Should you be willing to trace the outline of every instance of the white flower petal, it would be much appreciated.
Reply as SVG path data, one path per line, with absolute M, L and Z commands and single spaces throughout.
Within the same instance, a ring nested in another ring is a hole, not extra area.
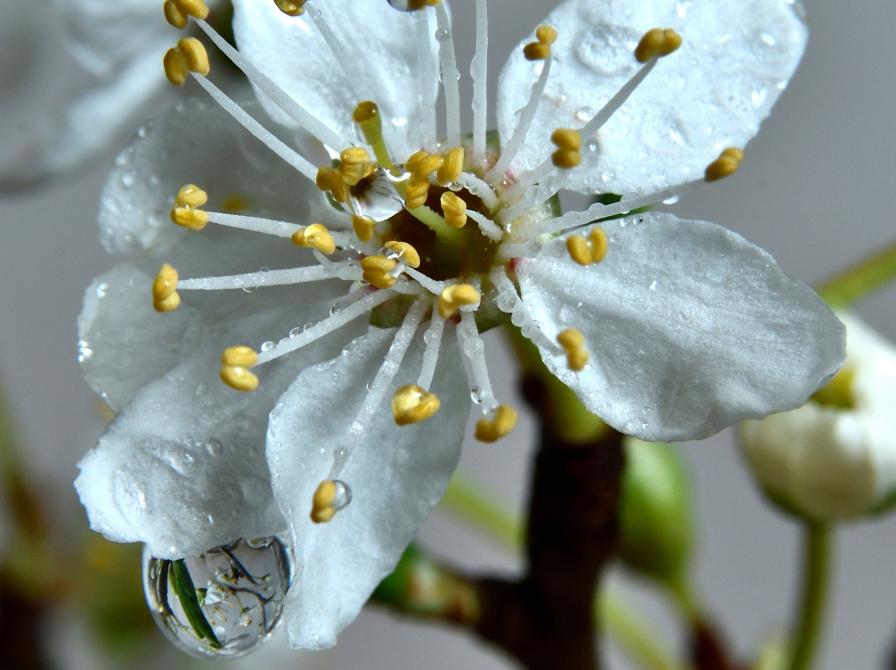
M 373 379 L 396 331 L 375 329 L 353 342 L 340 357 L 302 372 L 272 413 L 268 438 L 268 458 L 276 495 L 290 524 L 297 563 L 296 579 L 289 596 L 286 613 L 287 629 L 293 646 L 316 649 L 334 645 L 338 633 L 354 619 L 378 583 L 389 574 L 416 531 L 441 496 L 457 462 L 471 403 L 453 337 L 445 337 L 433 390 L 441 400 L 441 409 L 433 418 L 421 424 L 397 427 L 388 406 L 381 407 L 352 453 L 339 479 L 346 481 L 352 490 L 352 503 L 327 524 L 315 525 L 310 521 L 311 499 L 318 484 L 329 476 L 333 450 L 339 446 L 367 393 L 366 383 Z M 392 387 L 415 383 L 422 362 L 423 336 L 419 332 Z
M 350 83 L 345 77 L 338 61 L 309 16 L 287 17 L 273 3 L 254 0 L 235 0 L 234 30 L 239 48 L 288 93 L 350 144 L 358 142 L 358 133 L 352 120 L 352 113 L 359 102 L 367 99 L 375 101 L 380 107 L 387 144 L 396 161 L 402 161 L 418 148 L 411 145 L 409 139 L 422 110 L 431 110 L 436 103 L 439 82 L 434 80 L 425 92 L 418 91 L 415 70 L 417 63 L 415 20 L 411 13 L 400 12 L 389 7 L 384 0 L 315 0 L 314 6 L 320 10 L 335 33 L 349 51 L 348 59 L 354 66 Z M 274 105 L 262 97 L 261 101 L 274 117 L 284 122 L 285 118 Z M 432 46 L 434 54 L 437 46 L 433 38 Z
M 340 339 L 330 337 L 260 369 L 261 386 L 253 393 L 240 393 L 227 388 L 218 377 L 222 347 L 242 342 L 249 343 L 286 329 L 293 318 L 322 318 L 328 312 L 326 304 L 296 309 L 244 318 L 227 329 L 222 329 L 185 363 L 141 390 L 119 415 L 97 445 L 79 464 L 81 471 L 75 485 L 90 518 L 91 527 L 113 541 L 146 543 L 154 555 L 170 559 L 193 555 L 241 537 L 260 537 L 285 530 L 285 524 L 272 494 L 264 450 L 268 412 L 302 367 L 337 353 Z
M 72 93 L 71 97 L 62 96 L 55 103 L 39 110 L 29 122 L 29 126 L 38 128 L 27 139 L 13 160 L 5 161 L 0 172 L 0 192 L 25 188 L 72 170 L 98 155 L 133 128 L 139 118 L 145 117 L 148 103 L 162 88 L 164 78 L 159 64 L 166 47 L 171 46 L 166 41 L 144 44 L 142 50 L 92 87 Z
M 84 68 L 99 76 L 113 76 L 117 65 L 134 57 L 140 52 L 146 50 L 149 43 L 171 37 L 166 24 L 160 20 L 160 9 L 157 3 L 150 3 L 145 0 L 119 0 L 112 2 L 105 0 L 50 0 L 51 7 L 43 9 L 50 12 L 53 19 L 61 22 L 67 39 L 67 45 L 72 54 Z
M 84 379 L 114 411 L 119 411 L 138 390 L 179 364 L 200 342 L 200 318 L 197 311 L 186 304 L 171 314 L 160 314 L 154 310 L 149 294 L 153 278 L 132 265 L 123 264 L 98 277 L 85 292 L 84 305 L 78 320 L 79 342 L 79 361 Z M 127 330 L 127 337 L 122 337 L 122 328 Z
M 560 349 L 539 345 L 546 366 L 577 393 L 589 408 L 619 430 L 649 440 L 667 441 L 702 438 L 741 420 L 799 406 L 842 365 L 845 328 L 809 287 L 786 276 L 769 254 L 735 234 L 711 223 L 681 220 L 665 213 L 646 213 L 636 217 L 602 223 L 610 244 L 605 261 L 582 268 L 569 259 L 562 237 L 547 243 L 536 258 L 518 260 L 517 272 L 522 290 L 522 307 L 531 319 L 527 327 L 538 329 L 551 341 L 567 326 L 582 330 L 592 360 L 583 372 L 570 372 Z
M 176 265 L 182 259 L 189 260 L 191 273 L 219 273 L 223 267 L 229 272 L 257 270 L 259 259 L 265 259 L 262 264 L 277 268 L 279 261 L 291 264 L 297 255 L 288 240 L 231 229 L 224 230 L 212 223 L 200 233 L 179 227 L 170 221 L 169 213 L 179 188 L 188 183 L 196 184 L 209 193 L 208 211 L 222 211 L 225 200 L 235 197 L 243 201 L 249 214 L 283 219 L 302 224 L 312 222 L 312 217 L 323 205 L 321 192 L 270 152 L 213 103 L 199 99 L 190 99 L 168 109 L 141 129 L 133 141 L 117 158 L 102 193 L 99 215 L 101 242 L 110 253 L 127 256 L 151 256 L 154 262 L 162 258 Z M 254 114 L 264 114 L 258 105 L 249 105 L 246 110 Z
M 583 165 L 570 173 L 566 188 L 585 193 L 607 192 L 631 195 L 650 193 L 700 177 L 706 167 L 727 146 L 743 146 L 754 135 L 789 80 L 803 52 L 808 32 L 791 0 L 717 0 L 713 2 L 678 2 L 674 0 L 649 0 L 633 3 L 628 0 L 566 0 L 544 20 L 559 30 L 559 38 L 553 47 L 555 61 L 547 89 L 525 146 L 515 162 L 517 172 L 532 169 L 554 150 L 548 138 L 556 127 L 583 127 L 638 69 L 633 52 L 642 35 L 654 26 L 679 30 L 684 40 L 680 50 L 660 61 L 653 72 L 598 134 L 597 150 L 583 150 Z M 500 76 L 498 104 L 498 126 L 503 143 L 509 141 L 515 122 L 515 113 L 526 104 L 532 83 L 537 79 L 536 67 L 516 48 Z

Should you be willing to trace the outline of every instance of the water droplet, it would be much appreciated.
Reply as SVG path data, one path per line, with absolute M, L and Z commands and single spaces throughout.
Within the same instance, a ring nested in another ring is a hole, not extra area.
M 145 596 L 154 620 L 169 640 L 182 650 L 195 657 L 235 658 L 254 650 L 267 640 L 279 621 L 291 579 L 291 567 L 285 546 L 276 537 L 250 541 L 240 540 L 228 545 L 212 549 L 197 557 L 173 561 L 154 558 L 144 551 L 143 575 Z
M 93 357 L 94 352 L 86 340 L 80 340 L 78 343 L 78 362 L 83 363 Z
M 331 316 L 336 314 L 342 310 L 343 306 L 340 302 L 336 302 L 331 305 L 329 312 Z
M 680 200 L 680 196 L 678 195 L 674 195 L 662 201 L 662 204 L 667 205 L 673 205 L 677 204 Z
M 477 404 L 481 404 L 482 400 L 482 393 L 481 389 L 477 386 L 473 386 L 470 392 L 470 396 L 473 403 Z
M 754 106 L 758 108 L 762 106 L 767 99 L 768 93 L 767 89 L 757 89 L 752 92 L 751 96 L 751 100 Z
M 390 121 L 391 125 L 396 128 L 405 128 L 408 124 L 408 117 L 393 117 Z
M 223 445 L 219 440 L 215 439 L 211 439 L 206 442 L 205 447 L 208 454 L 213 457 L 220 455 L 223 449 Z
M 289 338 L 293 339 L 299 336 L 302 332 L 302 328 L 298 326 L 296 326 L 291 329 L 288 334 Z
M 599 148 L 599 143 L 595 140 L 591 140 L 593 141 L 588 142 L 586 146 L 587 150 L 592 153 L 596 152 Z
M 759 37 L 761 41 L 765 44 L 769 46 L 775 46 L 777 43 L 777 41 L 771 34 L 763 32 Z
M 443 42 L 449 40 L 451 37 L 451 32 L 447 28 L 443 28 L 435 31 L 435 36 L 438 41 Z
M 139 128 L 137 132 L 137 136 L 141 139 L 146 137 L 148 133 L 148 128 L 144 126 L 143 126 Z
M 602 23 L 596 23 L 581 37 L 575 48 L 576 56 L 582 64 L 600 75 L 618 75 L 629 72 L 636 67 L 636 63 L 631 56 L 632 51 L 637 45 L 642 35 L 625 26 Z
M 366 384 L 366 387 L 367 391 L 373 391 L 375 388 L 375 381 L 371 381 Z
M 692 4 L 692 0 L 687 0 L 682 2 L 678 2 L 676 6 L 676 13 L 679 18 L 686 18 L 689 10 Z
M 124 167 L 128 164 L 128 160 L 127 153 L 123 152 L 116 157 L 115 161 L 115 165 L 120 167 Z
M 271 350 L 273 349 L 275 345 L 273 341 L 265 341 L 260 345 L 260 349 L 262 352 L 266 352 Z
M 336 491 L 334 500 L 332 504 L 333 508 L 337 511 L 342 510 L 350 504 L 352 497 L 352 491 L 348 484 L 340 480 L 334 480 L 334 483 Z
M 587 106 L 583 106 L 576 111 L 574 117 L 579 121 L 585 123 L 589 122 L 594 116 L 596 112 L 593 108 Z
M 127 172 L 122 175 L 121 180 L 122 185 L 129 188 L 135 184 L 136 180 L 135 175 L 131 172 Z
M 400 11 L 411 11 L 411 0 L 388 0 L 388 4 L 392 7 Z
M 653 280 L 650 285 L 649 288 L 650 291 L 656 291 L 657 285 L 657 281 L 655 280 Z

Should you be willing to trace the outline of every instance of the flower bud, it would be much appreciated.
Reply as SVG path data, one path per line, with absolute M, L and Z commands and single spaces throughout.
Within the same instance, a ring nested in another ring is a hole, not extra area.
M 789 513 L 815 521 L 828 522 L 859 517 L 884 510 L 896 495 L 896 349 L 856 318 L 840 314 L 847 328 L 847 360 L 843 369 L 799 409 L 770 416 L 763 420 L 746 422 L 740 426 L 740 442 L 747 462 L 757 481 L 772 501 Z
M 679 455 L 671 445 L 645 442 L 629 437 L 626 441 L 626 465 L 623 478 L 620 514 L 620 539 L 619 554 L 629 568 L 670 586 L 678 586 L 685 577 L 693 550 L 694 532 L 689 482 Z

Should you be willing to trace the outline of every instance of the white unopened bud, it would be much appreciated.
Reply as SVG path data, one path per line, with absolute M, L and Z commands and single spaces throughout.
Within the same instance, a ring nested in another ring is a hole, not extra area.
M 860 517 L 873 512 L 896 493 L 896 348 L 856 318 L 840 314 L 847 328 L 847 360 L 844 369 L 801 408 L 773 415 L 763 420 L 744 422 L 740 428 L 741 447 L 756 479 L 770 497 L 787 510 L 816 521 L 832 521 Z

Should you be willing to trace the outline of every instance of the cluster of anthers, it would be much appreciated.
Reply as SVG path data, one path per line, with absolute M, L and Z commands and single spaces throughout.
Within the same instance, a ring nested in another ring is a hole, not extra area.
M 201 0 L 168 0 L 163 7 L 170 24 L 183 29 L 191 18 L 213 43 L 274 103 L 339 158 L 319 168 L 275 136 L 208 79 L 210 61 L 200 40 L 184 37 L 163 58 L 167 78 L 177 86 L 192 78 L 231 116 L 273 152 L 317 186 L 341 212 L 341 225 L 305 224 L 205 210 L 208 197 L 197 185 L 185 185 L 176 196 L 170 219 L 176 224 L 198 232 L 210 223 L 280 237 L 312 252 L 315 263 L 288 269 L 262 271 L 240 275 L 182 279 L 171 265 L 163 266 L 153 286 L 154 307 L 162 313 L 176 309 L 181 301 L 178 290 L 228 290 L 344 279 L 352 288 L 326 319 L 256 350 L 244 345 L 227 348 L 221 359 L 221 379 L 233 389 L 248 392 L 259 387 L 258 368 L 308 345 L 399 296 L 408 307 L 361 410 L 336 450 L 330 477 L 321 483 L 313 499 L 311 518 L 316 522 L 327 522 L 350 500 L 349 488 L 337 478 L 370 417 L 389 401 L 384 397 L 417 330 L 428 320 L 423 361 L 416 384 L 400 387 L 391 398 L 391 410 L 398 427 L 427 421 L 440 410 L 440 399 L 430 390 L 446 325 L 450 324 L 469 363 L 467 372 L 474 399 L 483 411 L 475 430 L 476 439 L 491 443 L 508 435 L 517 423 L 517 412 L 494 397 L 476 319 L 482 305 L 490 303 L 512 315 L 519 298 L 514 279 L 514 259 L 533 256 L 542 241 L 677 195 L 687 187 L 733 174 L 744 155 L 737 149 L 728 149 L 706 169 L 705 178 L 676 189 L 555 216 L 547 203 L 564 186 L 564 174 L 580 165 L 583 137 L 590 141 L 660 60 L 679 48 L 682 38 L 673 30 L 655 29 L 646 33 L 632 56 L 643 66 L 582 129 L 557 128 L 549 139 L 528 136 L 551 73 L 552 45 L 559 36 L 552 26 L 540 26 L 524 51 L 527 60 L 544 62 L 515 130 L 500 156 L 487 146 L 485 127 L 485 44 L 480 40 L 474 62 L 474 131 L 470 141 L 461 141 L 457 67 L 447 10 L 440 0 L 388 1 L 394 8 L 434 15 L 438 29 L 433 36 L 428 18 L 417 22 L 421 55 L 431 54 L 432 38 L 438 42 L 438 61 L 419 69 L 440 76 L 446 107 L 445 143 L 436 138 L 434 110 L 428 143 L 402 161 L 394 160 L 384 138 L 379 110 L 375 101 L 361 101 L 352 117 L 367 147 L 348 143 L 265 75 L 261 67 L 224 40 L 205 20 L 209 10 Z M 343 77 L 351 82 L 351 47 L 340 40 L 313 1 L 273 0 L 282 13 L 309 21 L 330 47 Z M 571 234 L 566 242 L 570 257 L 582 267 L 600 263 L 608 252 L 608 238 L 598 226 L 587 237 Z M 539 344 L 565 354 L 570 370 L 582 371 L 590 360 L 581 332 L 570 327 L 553 342 Z M 545 144 L 547 156 L 542 164 L 518 177 L 511 168 L 520 148 L 528 141 Z M 389 216 L 376 220 L 367 205 L 384 184 L 396 206 Z M 478 35 L 486 34 L 486 0 L 477 0 Z

